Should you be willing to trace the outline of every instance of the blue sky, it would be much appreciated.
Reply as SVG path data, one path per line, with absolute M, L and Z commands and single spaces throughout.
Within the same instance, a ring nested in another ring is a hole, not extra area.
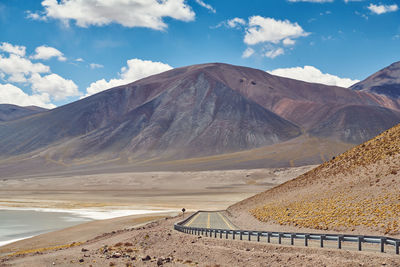
M 0 0 L 0 103 L 10 103 L 22 105 L 59 106 L 116 85 L 131 82 L 142 77 L 177 67 L 208 62 L 220 62 L 257 68 L 279 75 L 310 81 L 347 86 L 400 59 L 400 11 L 396 0 L 369 1 L 331 0 L 258 0 L 240 1 L 234 0 L 51 0 Z

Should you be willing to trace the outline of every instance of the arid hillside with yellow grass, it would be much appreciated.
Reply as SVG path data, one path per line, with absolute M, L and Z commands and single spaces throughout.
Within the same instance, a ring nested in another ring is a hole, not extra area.
M 394 236 L 400 236 L 400 125 L 397 125 L 374 138 L 324 163 L 318 167 L 288 182 L 231 206 L 228 210 L 236 220 L 244 221 L 247 216 L 250 224 L 253 217 L 271 227 L 291 229 L 295 228 L 312 229 L 322 231 L 332 231 L 351 232 L 367 234 L 382 234 Z

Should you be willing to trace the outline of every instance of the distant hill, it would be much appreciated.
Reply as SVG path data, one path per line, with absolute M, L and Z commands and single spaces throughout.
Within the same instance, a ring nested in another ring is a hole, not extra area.
M 237 217 L 250 216 L 250 213 L 261 221 L 286 227 L 307 228 L 311 229 L 378 234 L 387 234 L 400 237 L 400 224 L 398 220 L 400 216 L 400 125 L 397 125 L 374 138 L 352 149 L 308 172 L 292 180 L 265 192 L 231 206 L 228 210 Z
M 42 112 L 47 111 L 47 109 L 35 106 L 29 106 L 23 107 L 15 105 L 9 104 L 0 104 L 0 122 L 10 121 Z
M 12 166 L 10 173 L 15 171 L 21 159 L 30 158 L 23 163 L 28 165 L 31 172 L 37 164 L 50 166 L 82 168 L 87 165 L 106 166 L 126 166 L 119 168 L 169 169 L 174 170 L 191 168 L 198 169 L 277 167 L 319 163 L 343 151 L 353 145 L 364 141 L 400 122 L 397 100 L 384 96 L 337 87 L 304 82 L 272 75 L 267 72 L 250 68 L 218 63 L 210 63 L 179 68 L 145 78 L 130 84 L 110 89 L 86 98 L 35 116 L 0 124 L 0 171 L 8 173 L 2 166 Z
M 350 87 L 351 89 L 359 91 L 368 92 L 379 94 L 391 97 L 396 99 L 400 98 L 400 62 L 396 62 L 385 68 L 370 76 L 366 79 Z

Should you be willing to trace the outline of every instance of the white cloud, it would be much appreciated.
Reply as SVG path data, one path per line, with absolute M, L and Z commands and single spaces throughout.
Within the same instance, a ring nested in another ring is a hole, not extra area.
M 17 55 L 22 57 L 25 56 L 26 51 L 26 47 L 24 46 L 13 45 L 9 43 L 5 42 L 2 42 L 0 46 L 0 50 L 8 53 Z
M 185 0 L 93 0 L 65 0 L 61 1 L 55 0 L 45 0 L 41 2 L 44 8 L 43 15 L 38 16 L 38 13 L 31 13 L 30 17 L 34 19 L 47 19 L 51 18 L 60 20 L 68 25 L 71 20 L 75 21 L 77 26 L 82 27 L 87 27 L 92 25 L 99 26 L 107 25 L 113 23 L 117 23 L 127 27 L 145 27 L 160 30 L 167 28 L 166 24 L 162 18 L 169 17 L 177 20 L 186 21 L 194 21 L 195 14 L 189 5 L 187 5 Z
M 398 10 L 399 8 L 397 4 L 389 5 L 376 5 L 371 3 L 368 7 L 369 10 L 373 13 L 379 15 L 390 12 L 394 12 Z
M 127 61 L 127 67 L 121 68 L 121 73 L 119 74 L 119 78 L 108 81 L 104 79 L 99 80 L 90 84 L 90 85 L 87 89 L 87 93 L 85 97 L 99 92 L 110 88 L 130 83 L 142 78 L 159 73 L 172 69 L 172 67 L 167 64 L 145 60 L 138 59 L 134 58 Z
M 318 69 L 312 66 L 305 66 L 303 67 L 283 68 L 277 69 L 270 71 L 266 71 L 269 73 L 275 75 L 304 81 L 308 82 L 339 86 L 347 88 L 356 83 L 360 80 L 354 80 L 347 78 L 341 78 L 337 76 L 326 73 L 323 73 Z
M 10 54 L 9 57 L 4 57 L 0 54 L 0 73 L 2 73 L 9 76 L 7 81 L 14 82 L 26 82 L 26 77 L 31 75 L 34 73 L 46 73 L 50 72 L 50 68 L 42 63 L 33 63 L 28 59 L 19 56 L 15 54 Z
M 90 67 L 91 69 L 102 68 L 104 67 L 102 64 L 92 63 L 91 62 Z
M 246 21 L 245 20 L 241 18 L 236 17 L 227 21 L 227 26 L 231 28 L 239 28 L 241 26 L 246 25 Z
M 51 96 L 51 98 L 57 101 L 64 99 L 71 96 L 79 96 L 80 93 L 76 84 L 72 80 L 68 80 L 56 74 L 52 74 L 48 75 L 42 77 L 41 75 L 37 74 L 33 74 L 29 79 L 33 91 L 41 94 L 45 93 Z
M 267 42 L 277 44 L 286 39 L 292 40 L 304 36 L 308 36 L 310 33 L 305 32 L 301 26 L 296 23 L 293 23 L 287 20 L 276 20 L 272 18 L 266 18 L 259 16 L 253 16 L 249 18 L 249 27 L 246 32 L 244 39 L 244 42 L 249 45 L 253 45 Z
M 270 58 L 273 59 L 278 56 L 284 54 L 284 50 L 281 48 L 275 48 L 277 49 L 272 49 L 266 52 L 265 55 L 265 56 Z
M 84 62 L 84 59 L 80 58 L 75 59 L 76 62 Z
M 254 49 L 250 48 L 248 48 L 243 52 L 242 57 L 243 58 L 248 58 L 254 54 L 255 53 Z
M 50 101 L 53 100 L 57 101 L 72 96 L 77 96 L 81 95 L 76 84 L 71 80 L 66 79 L 58 75 L 51 72 L 50 67 L 41 63 L 33 63 L 30 59 L 25 56 L 25 46 L 17 46 L 7 43 L 2 43 L 0 50 L 9 54 L 0 53 L 0 79 L 8 83 L 0 85 L 2 89 L 1 96 L 2 101 L 8 101 L 15 104 L 22 105 L 36 105 L 50 107 L 55 107 Z M 35 49 L 36 53 L 30 58 L 41 59 L 48 59 L 56 56 L 60 60 L 64 59 L 63 54 L 56 49 L 46 46 L 42 46 Z M 11 83 L 23 84 L 24 87 L 30 87 L 34 95 L 30 95 Z M 15 101 L 10 100 L 12 96 L 16 97 Z M 44 74 L 48 75 L 42 76 Z
M 48 94 L 39 94 L 29 95 L 19 88 L 11 84 L 0 84 L 0 104 L 13 104 L 21 106 L 32 106 L 30 105 L 38 106 L 46 108 L 52 108 L 57 107 L 50 103 L 50 98 Z
M 287 0 L 290 2 L 303 2 L 318 3 L 323 3 L 332 2 L 335 0 Z
M 62 52 L 55 48 L 47 46 L 40 46 L 35 49 L 35 54 L 30 58 L 37 60 L 41 59 L 42 60 L 47 60 L 51 58 L 55 57 L 60 61 L 64 61 L 68 60 L 64 56 Z
M 209 10 L 210 12 L 215 13 L 216 13 L 216 10 L 210 5 L 205 3 L 204 1 L 200 0 L 196 0 L 196 3 L 205 8 Z
M 295 41 L 289 38 L 285 38 L 282 43 L 286 46 L 294 45 L 295 43 Z

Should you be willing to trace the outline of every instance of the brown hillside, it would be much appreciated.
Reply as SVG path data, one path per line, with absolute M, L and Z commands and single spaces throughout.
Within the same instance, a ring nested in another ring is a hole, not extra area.
M 247 216 L 249 212 L 259 220 L 271 224 L 301 228 L 336 231 L 354 231 L 362 233 L 400 235 L 400 124 L 374 138 L 317 167 L 309 172 L 279 186 L 231 206 L 228 210 L 232 213 Z

